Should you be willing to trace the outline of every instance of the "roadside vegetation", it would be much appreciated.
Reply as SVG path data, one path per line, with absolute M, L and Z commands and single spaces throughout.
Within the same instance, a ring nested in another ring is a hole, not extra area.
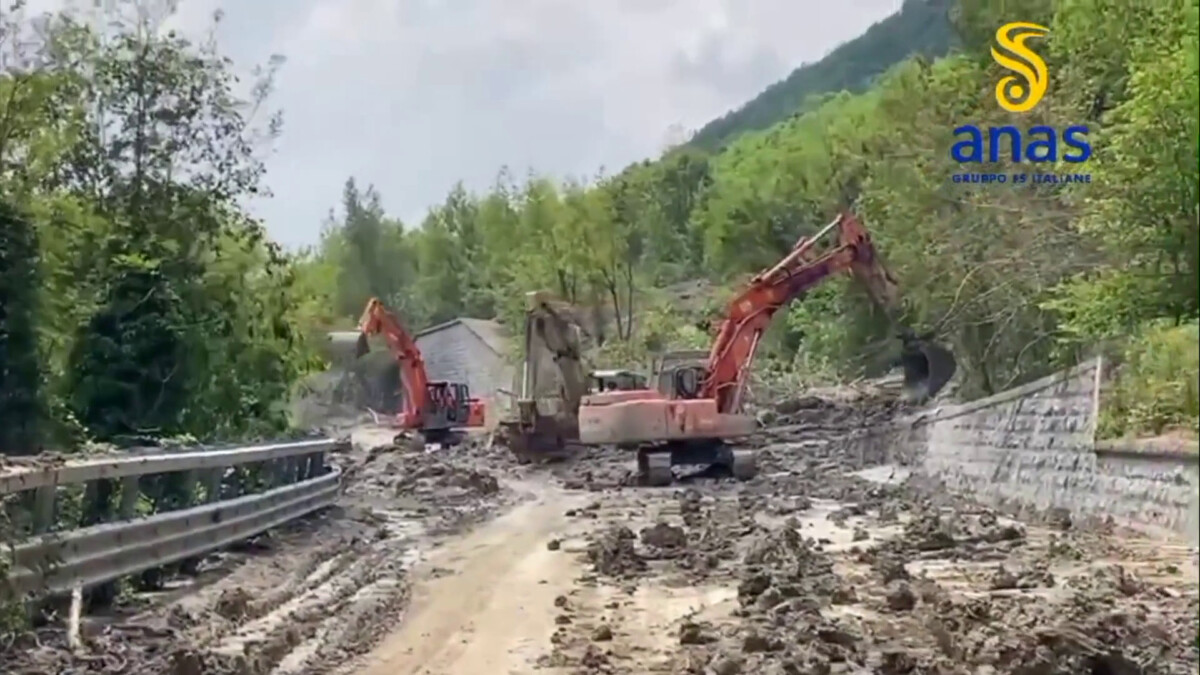
M 773 262 L 801 235 L 821 225 L 842 205 L 855 207 L 904 288 L 907 322 L 951 344 L 960 357 L 963 396 L 990 394 L 1089 357 L 1103 343 L 1126 357 L 1104 427 L 1109 434 L 1155 433 L 1169 427 L 1196 430 L 1196 320 L 1200 312 L 1198 256 L 1197 4 L 1195 0 L 1017 0 L 952 4 L 912 1 L 904 7 L 909 19 L 890 21 L 746 105 L 754 121 L 738 127 L 735 114 L 688 143 L 610 176 L 520 179 L 502 169 L 493 188 L 476 194 L 457 187 L 419 223 L 402 223 L 387 214 L 382 190 L 348 179 L 338 214 L 312 251 L 281 251 L 241 205 L 262 190 L 263 153 L 283 126 L 269 99 L 276 59 L 256 70 L 253 86 L 234 82 L 234 68 L 209 41 L 193 43 L 159 28 L 164 17 L 120 1 L 108 13 L 103 34 L 78 18 L 37 19 L 6 9 L 0 29 L 4 58 L 0 95 L 0 443 L 6 454 L 75 447 L 84 439 L 128 443 L 146 435 L 226 439 L 279 434 L 287 427 L 286 400 L 299 377 L 322 366 L 316 346 L 322 330 L 348 327 L 370 294 L 384 298 L 415 328 L 463 315 L 517 322 L 523 293 L 540 287 L 593 310 L 599 360 L 638 362 L 657 349 L 703 346 L 707 322 L 739 279 Z M 839 279 L 813 292 L 770 332 L 762 367 L 800 385 L 855 377 L 877 368 L 887 331 L 863 295 Z M 958 172 L 1014 172 L 1012 164 L 983 164 L 965 169 L 949 157 L 955 126 L 1087 125 L 1094 155 L 1084 167 L 1092 182 L 1075 185 L 964 185 L 950 180 Z M 1001 73 L 988 54 L 995 27 L 1013 17 L 1049 25 L 1050 90 L 1037 110 L 1018 119 L 996 107 L 991 89 Z M 681 302 L 673 289 L 701 282 L 713 290 L 699 302 Z M 898 43 L 915 56 L 896 64 Z M 931 12 L 945 22 L 911 19 Z
M 239 81 L 212 39 L 192 42 L 163 28 L 172 4 L 121 0 L 89 15 L 34 16 L 9 2 L 0 13 L 0 456 L 79 450 L 94 441 L 127 446 L 161 438 L 214 441 L 278 436 L 289 429 L 288 398 L 303 375 L 325 367 L 318 349 L 324 330 L 350 327 L 369 296 L 381 296 L 415 329 L 459 316 L 494 317 L 515 328 L 525 291 L 544 288 L 591 310 L 595 360 L 608 365 L 644 363 L 656 350 L 704 347 L 712 318 L 742 278 L 776 261 L 800 235 L 812 232 L 845 205 L 857 210 L 904 289 L 907 323 L 950 344 L 960 359 L 963 397 L 991 394 L 1104 352 L 1117 360 L 1099 429 L 1109 437 L 1197 432 L 1200 328 L 1200 132 L 1197 0 L 908 0 L 903 12 L 700 131 L 690 142 L 608 176 L 520 179 L 501 169 L 492 189 L 474 194 L 458 186 L 418 224 L 388 217 L 380 190 L 348 179 L 338 214 L 311 251 L 282 251 L 243 207 L 247 198 L 263 194 L 264 154 L 284 127 L 269 101 L 277 57 Z M 863 294 L 839 278 L 795 304 L 768 334 L 759 368 L 778 383 L 799 387 L 857 377 L 878 370 L 888 331 Z M 1011 163 L 960 166 L 949 155 L 956 126 L 1087 125 L 1094 154 L 1084 168 L 1091 182 L 1071 185 L 966 185 L 950 180 L 955 172 L 1014 173 Z M 1019 119 L 996 107 L 992 88 L 1001 74 L 988 53 L 995 28 L 1014 17 L 1052 27 L 1043 52 L 1051 66 L 1049 92 L 1037 110 Z M 113 509 L 113 486 L 74 496 L 62 520 L 97 522 Z M 195 497 L 168 486 L 138 508 L 174 508 Z M 24 622 L 24 611 L 0 600 L 0 628 Z M 27 503 L 0 507 L 0 538 L 10 538 L 8 515 L 28 512 Z
M 908 322 L 949 342 L 960 357 L 963 397 L 992 394 L 1106 351 L 1126 362 L 1105 411 L 1104 434 L 1155 434 L 1168 426 L 1196 433 L 1197 341 L 1191 339 L 1200 306 L 1198 213 L 1197 4 L 1194 0 L 1017 0 L 904 8 L 909 13 L 942 6 L 959 46 L 945 59 L 916 56 L 894 66 L 860 94 L 810 91 L 802 112 L 760 132 L 708 134 L 613 175 L 564 182 L 538 177 L 520 181 L 502 170 L 493 189 L 476 195 L 457 188 L 420 223 L 404 224 L 386 216 L 379 191 L 348 182 L 341 216 L 300 268 L 330 295 L 328 322 L 353 315 L 368 293 L 384 297 L 417 326 L 461 316 L 495 317 L 515 324 L 523 291 L 542 287 L 596 311 L 601 347 L 596 359 L 611 364 L 642 360 L 654 348 L 704 345 L 703 324 L 742 277 L 776 261 L 799 236 L 820 226 L 842 205 L 854 205 L 903 288 Z M 864 296 L 840 279 L 816 289 L 771 330 L 761 368 L 799 384 L 854 378 L 883 364 L 884 327 Z M 1084 165 L 957 164 L 949 154 L 956 126 L 1086 126 L 1094 154 Z M 1003 73 L 989 55 L 995 28 L 1014 17 L 1048 25 L 1052 35 L 1042 50 L 1050 67 L 1049 93 L 1032 113 L 1018 117 L 998 108 L 992 89 Z M 962 173 L 1088 172 L 1089 184 L 966 185 L 950 179 Z M 881 44 L 908 39 L 913 52 L 937 53 L 948 40 L 936 31 L 913 33 L 911 23 L 888 20 L 871 29 Z M 707 303 L 685 302 L 671 290 L 701 280 L 714 288 Z M 847 50 L 837 50 L 821 63 L 825 73 L 850 69 Z M 794 76 L 763 95 L 781 101 L 779 86 L 812 80 Z M 871 54 L 862 37 L 856 43 L 855 64 Z M 701 148 L 725 144 L 715 155 Z M 769 105 L 756 99 L 746 109 Z

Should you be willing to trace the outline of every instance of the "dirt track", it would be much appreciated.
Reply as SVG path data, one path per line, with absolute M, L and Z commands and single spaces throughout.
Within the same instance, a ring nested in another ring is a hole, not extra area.
M 906 485 L 902 468 L 848 465 L 834 442 L 841 430 L 865 423 L 857 412 L 827 408 L 796 412 L 809 430 L 764 436 L 760 476 L 747 484 L 702 477 L 662 490 L 628 487 L 632 462 L 624 454 L 597 452 L 554 467 L 515 466 L 504 453 L 476 446 L 427 454 L 390 447 L 380 431 L 359 431 L 356 450 L 342 459 L 351 483 L 340 510 L 266 539 L 260 549 L 219 556 L 202 576 L 109 623 L 89 626 L 89 656 L 73 657 L 60 647 L 60 634 L 49 628 L 5 654 L 5 672 L 210 673 L 380 675 L 735 673 L 771 675 L 777 673 L 1196 673 L 1197 561 L 1185 545 L 1075 529 L 1065 520 L 1034 526 Z

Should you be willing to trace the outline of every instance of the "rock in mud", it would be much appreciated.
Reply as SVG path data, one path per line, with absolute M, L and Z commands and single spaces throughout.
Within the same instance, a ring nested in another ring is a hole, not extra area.
M 886 602 L 889 609 L 898 612 L 906 612 L 912 610 L 916 604 L 917 598 L 910 585 L 904 582 L 898 582 L 888 592 L 886 598 Z
M 784 643 L 776 637 L 762 634 L 754 630 L 750 630 L 742 637 L 742 651 L 748 653 L 773 652 L 784 650 Z
M 716 657 L 709 666 L 713 675 L 740 675 L 744 672 L 745 660 L 740 656 L 729 654 L 723 654 Z
M 598 642 L 605 642 L 613 640 L 613 633 L 611 628 L 606 624 L 601 624 L 592 632 L 592 640 Z
M 589 644 L 580 660 L 580 665 L 584 670 L 585 673 L 591 674 L 608 673 L 612 672 L 611 665 L 611 660 L 607 654 Z
M 683 529 L 664 522 L 659 522 L 654 525 L 641 530 L 640 537 L 643 544 L 665 550 L 674 550 L 686 548 L 688 544 L 687 535 Z
M 990 584 L 991 590 L 1029 589 L 1043 587 L 1049 588 L 1055 586 L 1055 579 L 1049 571 L 1043 568 L 1035 568 L 1013 571 L 1008 569 L 1002 564 L 997 567 L 992 574 Z
M 634 545 L 635 536 L 629 528 L 622 525 L 614 525 L 601 533 L 590 542 L 587 551 L 587 556 L 595 571 L 604 575 L 616 577 L 630 576 L 645 570 L 647 566 L 645 559 L 639 554 Z
M 683 645 L 693 645 L 710 644 L 716 642 L 717 638 L 713 632 L 711 626 L 705 624 L 686 621 L 680 626 L 679 639 L 679 643 Z
M 226 589 L 222 592 L 215 605 L 214 612 L 229 621 L 240 622 L 246 619 L 249 615 L 253 599 L 247 591 L 240 588 Z

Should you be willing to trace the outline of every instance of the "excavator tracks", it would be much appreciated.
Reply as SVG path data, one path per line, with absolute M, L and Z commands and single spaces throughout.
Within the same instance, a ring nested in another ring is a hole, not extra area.
M 715 470 L 720 474 L 726 474 L 739 481 L 749 480 L 757 476 L 757 461 L 755 451 L 750 449 L 738 449 L 722 444 L 715 447 L 689 447 L 682 444 L 672 448 L 642 448 L 637 451 L 638 483 L 643 486 L 658 487 L 671 485 L 675 480 L 673 467 L 679 465 L 703 465 Z

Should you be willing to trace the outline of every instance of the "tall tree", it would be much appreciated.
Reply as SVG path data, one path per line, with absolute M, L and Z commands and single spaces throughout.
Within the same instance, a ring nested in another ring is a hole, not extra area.
M 39 360 L 36 330 L 36 318 L 38 314 L 39 273 L 38 246 L 34 225 L 30 219 L 6 203 L 0 200 L 0 451 L 12 454 L 24 454 L 36 451 L 40 438 L 40 424 L 43 420 L 41 393 L 42 370 Z

